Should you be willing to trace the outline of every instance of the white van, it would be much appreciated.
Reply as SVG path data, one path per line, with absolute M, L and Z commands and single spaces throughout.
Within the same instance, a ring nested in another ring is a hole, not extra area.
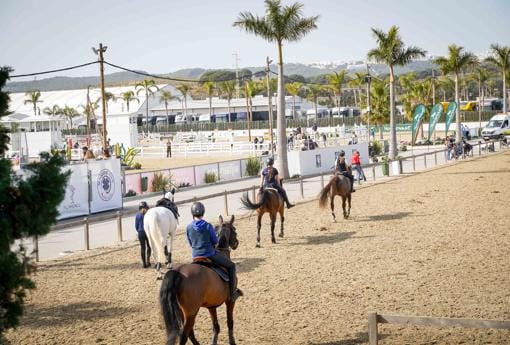
M 481 131 L 482 137 L 486 140 L 491 139 L 500 138 L 504 136 L 506 132 L 510 131 L 510 124 L 509 126 L 510 118 L 510 112 L 505 114 L 498 114 L 492 117 L 486 127 Z
M 329 117 L 329 110 L 326 108 L 318 108 L 317 111 L 317 115 L 316 117 L 315 111 L 315 109 L 311 109 L 307 110 L 306 115 L 307 119 L 312 120 L 316 118 L 320 118 Z

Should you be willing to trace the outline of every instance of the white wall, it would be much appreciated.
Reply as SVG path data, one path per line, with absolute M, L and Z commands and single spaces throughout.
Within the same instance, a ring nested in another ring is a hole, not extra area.
M 123 144 L 125 148 L 137 146 L 138 133 L 136 123 L 136 117 L 126 114 L 128 115 L 122 115 L 108 116 L 107 123 L 107 138 L 111 139 L 110 143 L 113 145 L 117 143 Z M 135 122 L 133 124 L 133 119 L 130 124 L 130 118 L 133 118 Z

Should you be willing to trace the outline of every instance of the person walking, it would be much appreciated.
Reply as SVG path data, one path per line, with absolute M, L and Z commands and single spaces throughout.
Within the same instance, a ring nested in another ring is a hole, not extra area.
M 359 151 L 355 150 L 351 158 L 351 166 L 353 170 L 357 172 L 357 178 L 358 184 L 361 184 L 361 177 L 366 183 L 366 178 L 362 169 L 360 159 Z
M 187 226 L 186 231 L 187 240 L 192 249 L 192 255 L 193 259 L 200 257 L 207 258 L 216 264 L 226 268 L 229 276 L 229 282 L 230 300 L 233 302 L 241 295 L 237 289 L 236 265 L 228 258 L 223 254 L 216 251 L 215 247 L 218 243 L 218 239 L 214 227 L 204 219 L 205 209 L 204 205 L 200 202 L 194 202 L 191 207 L 191 212 L 193 219 L 191 223 Z
M 148 238 L 145 232 L 144 227 L 144 216 L 149 208 L 146 202 L 142 201 L 139 205 L 139 210 L 135 217 L 135 229 L 137 233 L 140 244 L 141 250 L 141 256 L 143 268 L 147 268 L 151 267 L 150 260 L 151 252 L 151 248 L 149 244 Z
M 170 139 L 168 139 L 166 145 L 167 150 L 166 151 L 166 156 L 167 158 L 171 158 L 172 154 L 171 152 L 172 146 L 171 148 L 172 144 Z

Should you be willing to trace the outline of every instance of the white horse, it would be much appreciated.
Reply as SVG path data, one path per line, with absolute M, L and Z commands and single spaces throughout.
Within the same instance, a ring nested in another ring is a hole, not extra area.
M 144 229 L 152 249 L 152 255 L 156 264 L 157 280 L 162 278 L 161 268 L 163 263 L 167 262 L 167 268 L 171 268 L 171 256 L 173 245 L 173 240 L 176 235 L 176 231 L 178 223 L 177 219 L 171 211 L 165 207 L 151 207 L 146 213 L 144 217 Z M 165 198 L 173 202 L 174 198 L 175 189 L 171 189 L 173 191 L 165 193 Z

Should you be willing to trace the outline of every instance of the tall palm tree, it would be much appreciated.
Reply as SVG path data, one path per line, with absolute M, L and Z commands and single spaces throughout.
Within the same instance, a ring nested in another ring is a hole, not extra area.
M 116 102 L 117 100 L 117 98 L 113 93 L 105 91 L 105 100 L 106 110 L 107 114 L 109 112 L 108 107 L 108 103 L 111 101 Z
M 171 92 L 167 90 L 163 90 L 160 95 L 160 99 L 159 97 L 160 102 L 164 102 L 166 113 L 166 123 L 168 128 L 169 122 L 169 116 L 168 105 L 170 101 L 180 99 L 176 96 L 172 95 L 172 93 Z
M 399 78 L 401 86 L 404 92 L 403 92 L 401 99 L 407 120 L 412 121 L 412 113 L 416 106 L 420 104 L 425 105 L 427 110 L 420 127 L 422 140 L 424 138 L 423 123 L 427 121 L 429 113 L 428 112 L 432 107 L 432 79 L 416 80 L 416 73 L 410 73 Z
M 347 81 L 348 81 L 347 71 L 346 70 L 342 70 L 329 75 L 327 77 L 330 89 L 333 91 L 335 99 L 336 99 L 336 105 L 339 109 L 340 107 L 342 91 L 343 84 Z
M 136 94 L 132 91 L 127 91 L 121 94 L 122 101 L 123 100 L 126 104 L 127 108 L 127 112 L 129 112 L 129 108 L 130 102 L 134 101 L 135 100 L 139 103 L 140 103 L 139 98 L 134 95 Z
M 491 76 L 491 75 L 487 69 L 482 67 L 480 64 L 475 70 L 475 75 L 477 79 L 478 83 L 479 97 L 478 109 L 479 117 L 479 128 L 481 128 L 481 116 L 484 106 L 484 97 L 485 85 Z
M 65 106 L 62 110 L 62 114 L 69 120 L 70 124 L 70 129 L 74 128 L 73 127 L 73 118 L 74 118 L 80 115 L 78 111 L 74 108 L 67 105 L 65 105 Z
M 365 82 L 365 73 L 359 72 L 355 72 L 348 82 L 348 86 L 353 89 L 354 99 L 355 103 L 355 107 L 361 106 L 361 88 L 362 86 Z
M 230 80 L 228 81 L 224 81 L 219 83 L 219 87 L 222 94 L 227 97 L 228 111 L 228 122 L 231 122 L 231 112 L 230 103 L 236 90 L 236 85 L 237 81 L 235 80 Z
M 144 79 L 144 80 L 135 84 L 136 95 L 137 94 L 138 96 L 140 92 L 144 92 L 145 93 L 146 101 L 145 99 L 146 107 L 146 130 L 148 136 L 149 131 L 148 127 L 149 123 L 148 117 L 149 113 L 148 106 L 149 108 L 149 96 L 153 96 L 155 92 L 159 90 L 154 80 L 150 79 Z
M 54 105 L 50 108 L 51 107 L 45 107 L 43 110 L 44 113 L 50 116 L 57 116 L 62 115 L 62 110 L 58 105 Z
M 438 88 L 442 90 L 443 94 L 443 102 L 446 102 L 447 96 L 446 98 L 447 93 L 452 92 L 454 92 L 455 88 L 455 84 L 453 80 L 451 79 L 446 75 L 444 75 L 444 76 L 438 79 Z
M 284 86 L 283 58 L 282 47 L 284 41 L 291 42 L 298 41 L 310 32 L 317 27 L 318 16 L 304 17 L 302 11 L 303 5 L 299 3 L 295 3 L 289 6 L 283 6 L 280 0 L 265 0 L 266 16 L 260 17 L 249 12 L 240 13 L 238 18 L 233 25 L 242 28 L 249 33 L 252 33 L 270 42 L 276 42 L 278 53 L 278 89 L 277 112 L 277 152 L 278 158 L 277 162 L 279 166 L 280 172 L 283 178 L 288 178 L 289 174 L 287 158 L 287 147 L 286 132 L 285 109 Z
M 188 84 L 182 84 L 176 87 L 176 89 L 181 93 L 183 102 L 184 102 L 184 114 L 187 122 L 187 98 L 191 91 L 192 87 Z
M 44 101 L 40 100 L 41 94 L 39 90 L 35 90 L 37 91 L 30 91 L 25 93 L 26 96 L 28 96 L 28 99 L 24 100 L 24 103 L 25 105 L 31 103 L 33 104 L 33 107 L 34 115 L 37 115 L 37 103 L 40 103 Z
M 419 57 L 425 56 L 425 51 L 420 48 L 412 46 L 406 48 L 399 34 L 399 28 L 396 26 L 392 26 L 387 33 L 379 29 L 371 28 L 376 40 L 378 47 L 369 51 L 367 55 L 368 58 L 377 62 L 386 64 L 389 68 L 390 80 L 390 141 L 389 159 L 395 159 L 397 152 L 396 123 L 395 118 L 395 85 L 394 66 L 403 66 L 415 59 Z
M 206 81 L 202 86 L 203 89 L 209 101 L 209 115 L 212 116 L 212 97 L 214 93 L 215 89 L 215 86 L 213 82 L 209 81 Z
M 371 100 L 371 111 L 365 115 L 365 121 L 367 121 L 366 116 L 370 115 L 370 123 L 379 126 L 379 137 L 382 141 L 383 137 L 383 125 L 389 122 L 390 114 L 389 110 L 390 106 L 389 87 L 389 81 L 382 81 L 375 79 L 371 83 L 371 88 L 370 92 Z
M 295 82 L 287 84 L 286 83 L 285 87 L 288 93 L 293 96 L 293 109 L 292 107 L 293 113 L 293 120 L 297 119 L 295 107 L 296 100 L 296 96 L 301 92 L 303 84 L 299 82 Z
M 475 65 L 477 61 L 476 56 L 469 52 L 465 52 L 463 47 L 452 44 L 448 46 L 449 54 L 447 57 L 439 57 L 435 59 L 435 63 L 439 66 L 443 74 L 453 74 L 455 83 L 455 100 L 457 104 L 456 113 L 456 141 L 461 142 L 460 112 L 459 89 L 459 75 L 463 69 Z
M 319 97 L 322 93 L 324 89 L 322 85 L 311 84 L 307 89 L 307 93 L 309 100 L 311 100 L 314 104 L 315 116 L 315 120 L 317 120 L 318 116 L 318 99 Z
M 497 44 L 492 44 L 490 47 L 492 55 L 486 58 L 485 61 L 494 65 L 499 68 L 502 73 L 503 87 L 503 113 L 506 113 L 507 109 L 507 103 L 506 84 L 507 74 L 510 69 L 510 47 L 506 46 L 501 46 Z

